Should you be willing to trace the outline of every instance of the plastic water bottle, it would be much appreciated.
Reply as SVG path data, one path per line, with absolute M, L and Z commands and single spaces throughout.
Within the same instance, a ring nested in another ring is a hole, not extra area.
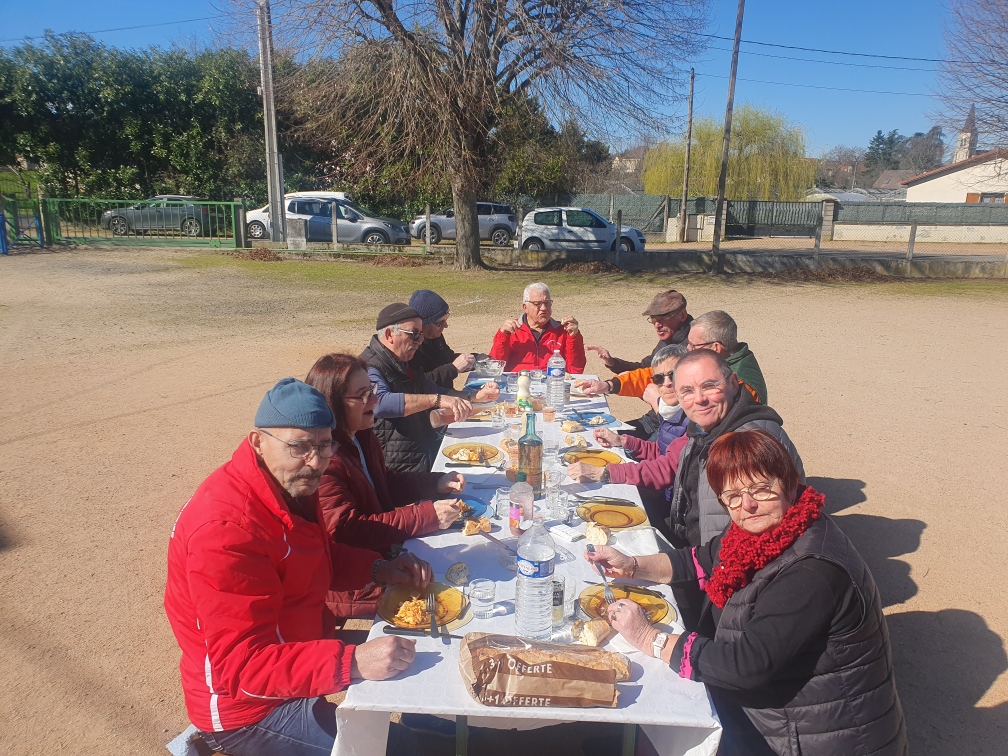
M 547 366 L 547 405 L 552 407 L 559 411 L 565 407 L 565 383 L 566 363 L 557 348 L 549 360 Z
M 516 483 L 511 488 L 509 494 L 509 528 L 512 535 L 522 537 L 526 532 L 521 526 L 532 518 L 534 503 L 534 492 L 532 487 L 527 481 L 527 476 L 525 472 L 519 471 L 516 476 Z
M 531 640 L 549 640 L 553 630 L 552 623 L 553 580 L 555 553 L 554 541 L 544 525 L 541 516 L 536 516 L 530 529 L 519 539 L 517 550 L 517 569 L 515 611 L 515 633 L 520 637 Z

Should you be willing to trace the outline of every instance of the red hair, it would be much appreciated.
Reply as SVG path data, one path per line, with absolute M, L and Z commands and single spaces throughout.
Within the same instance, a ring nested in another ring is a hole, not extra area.
M 343 404 L 350 376 L 359 370 L 367 372 L 368 366 L 363 360 L 350 354 L 334 353 L 319 358 L 309 372 L 304 382 L 318 390 L 325 396 L 336 421 L 333 431 L 333 439 L 341 444 L 349 444 L 351 440 L 347 431 L 346 415 Z
M 788 452 L 776 438 L 761 430 L 743 430 L 725 434 L 712 444 L 708 457 L 706 471 L 708 481 L 715 493 L 719 495 L 728 483 L 743 478 L 754 480 L 779 481 L 786 495 L 795 492 L 800 482 L 800 478 L 794 462 Z

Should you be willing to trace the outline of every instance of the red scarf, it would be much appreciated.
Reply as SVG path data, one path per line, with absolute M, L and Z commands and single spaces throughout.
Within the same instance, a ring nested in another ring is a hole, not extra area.
M 799 498 L 787 511 L 778 526 L 759 535 L 753 535 L 741 529 L 733 522 L 722 540 L 719 553 L 719 562 L 705 585 L 705 591 L 715 605 L 722 609 L 733 594 L 748 585 L 754 574 L 774 560 L 793 544 L 820 515 L 825 500 L 824 496 L 809 486 L 799 490 Z

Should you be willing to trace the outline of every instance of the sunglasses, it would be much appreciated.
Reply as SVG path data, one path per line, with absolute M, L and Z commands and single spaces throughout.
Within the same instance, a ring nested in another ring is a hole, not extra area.
M 422 331 L 413 331 L 397 328 L 396 330 L 400 333 L 405 334 L 409 336 L 413 342 L 421 342 L 424 338 Z
M 651 379 L 654 384 L 658 386 L 663 385 L 666 379 L 673 380 L 673 373 L 672 371 L 665 373 L 653 373 Z

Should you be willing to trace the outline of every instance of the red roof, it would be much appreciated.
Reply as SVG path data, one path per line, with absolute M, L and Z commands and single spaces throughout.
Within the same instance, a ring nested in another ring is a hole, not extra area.
M 935 169 L 901 181 L 901 186 L 909 186 L 938 176 L 957 171 L 963 168 L 982 163 L 997 158 L 1008 158 L 1008 150 L 996 149 L 978 154 L 971 158 L 944 166 Z

